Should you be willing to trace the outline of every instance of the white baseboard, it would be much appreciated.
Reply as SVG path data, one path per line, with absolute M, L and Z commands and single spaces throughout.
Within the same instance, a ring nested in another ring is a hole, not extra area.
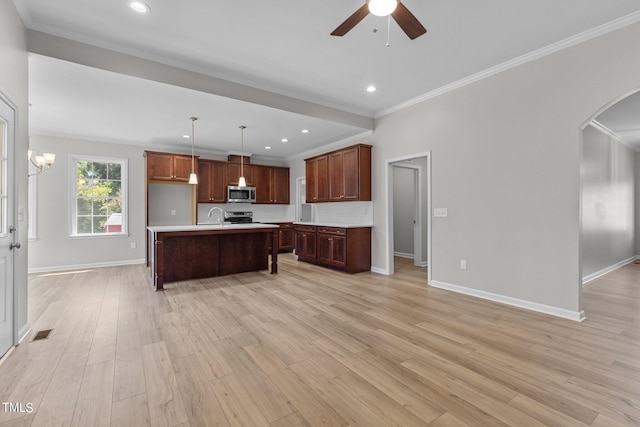
M 583 286 L 592 281 L 602 276 L 623 266 L 633 262 L 638 259 L 640 259 L 640 255 L 636 255 L 605 268 L 600 270 L 596 272 L 583 277 L 582 280 L 582 284 Z
M 36 273 L 51 272 L 71 270 L 78 270 L 96 268 L 116 266 L 121 266 L 141 264 L 145 263 L 145 259 L 139 259 L 135 260 L 130 260 L 109 262 L 99 263 L 81 264 L 73 265 L 57 266 L 53 266 L 33 268 L 29 268 L 28 271 L 29 274 Z
M 421 262 L 419 266 L 420 267 L 424 268 L 428 267 L 428 262 L 426 261 L 422 262 Z
M 585 311 L 573 311 L 519 299 L 483 291 L 433 280 L 429 284 L 435 287 L 492 301 L 513 306 L 530 310 L 580 322 L 586 320 Z
M 371 270 L 371 272 L 383 275 L 390 275 L 389 269 L 377 267 L 373 267 L 372 265 Z
M 405 258 L 414 259 L 414 254 L 405 253 L 401 252 L 394 252 L 394 256 L 401 257 L 401 258 Z
M 18 339 L 17 344 L 19 344 L 27 337 L 31 330 L 31 327 L 29 323 L 26 323 L 18 332 Z

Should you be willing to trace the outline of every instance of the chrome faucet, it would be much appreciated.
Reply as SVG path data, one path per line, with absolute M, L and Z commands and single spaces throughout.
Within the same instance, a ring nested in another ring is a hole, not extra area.
M 213 211 L 217 211 L 219 213 L 218 218 L 217 224 L 222 225 L 224 225 L 223 222 L 223 212 L 221 208 L 219 207 L 212 207 L 208 212 L 208 217 L 210 218 L 212 215 Z M 212 222 L 212 224 L 216 224 L 215 222 Z

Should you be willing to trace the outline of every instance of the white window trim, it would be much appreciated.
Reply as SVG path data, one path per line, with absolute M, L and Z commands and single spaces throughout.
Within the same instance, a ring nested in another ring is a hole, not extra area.
M 109 238 L 127 237 L 129 235 L 128 230 L 128 218 L 129 214 L 128 209 L 129 205 L 128 200 L 128 187 L 129 183 L 128 170 L 128 159 L 124 158 L 107 157 L 73 154 L 69 154 L 69 199 L 68 203 L 69 209 L 69 238 L 78 239 Z M 77 161 L 87 161 L 105 163 L 121 163 L 122 199 L 122 230 L 118 233 L 90 234 L 77 234 L 75 221 L 77 205 L 76 200 Z

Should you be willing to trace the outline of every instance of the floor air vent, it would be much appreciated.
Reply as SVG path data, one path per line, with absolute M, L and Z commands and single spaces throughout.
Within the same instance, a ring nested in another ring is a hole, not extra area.
M 37 332 L 32 340 L 33 341 L 35 341 L 45 339 L 49 336 L 53 329 L 48 329 L 50 330 L 45 330 L 39 331 Z

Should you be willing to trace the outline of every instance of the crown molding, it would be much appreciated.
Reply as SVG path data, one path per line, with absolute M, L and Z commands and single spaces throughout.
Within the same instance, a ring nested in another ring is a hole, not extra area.
M 640 22 L 640 11 L 638 11 L 591 29 L 523 55 L 489 68 L 477 73 L 456 81 L 414 98 L 386 109 L 382 110 L 375 114 L 376 119 L 389 114 L 405 109 L 409 107 L 452 91 L 508 70 L 568 48 L 639 22 Z

